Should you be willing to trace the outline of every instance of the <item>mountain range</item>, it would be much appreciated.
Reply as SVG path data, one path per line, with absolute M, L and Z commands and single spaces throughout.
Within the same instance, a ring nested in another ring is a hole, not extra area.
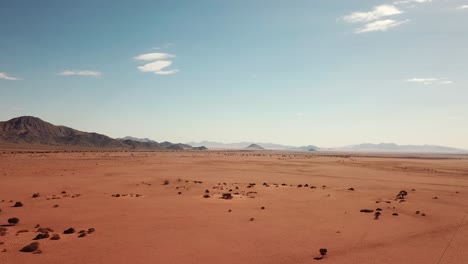
M 137 138 L 129 136 L 115 139 L 104 135 L 92 132 L 85 132 L 64 126 L 57 126 L 32 116 L 24 116 L 5 121 L 0 123 L 0 144 L 8 144 L 16 146 L 67 146 L 93 148 L 129 149 L 144 150 L 182 150 L 191 149 L 195 150 L 216 149 L 242 149 L 259 150 L 263 149 L 272 150 L 307 151 L 318 151 L 373 152 L 428 153 L 437 153 L 468 154 L 467 150 L 449 147 L 432 145 L 400 145 L 393 143 L 381 143 L 377 144 L 367 143 L 334 148 L 320 148 L 314 145 L 300 146 L 301 147 L 269 143 L 242 142 L 236 143 L 224 143 L 208 141 L 183 143 L 159 142 L 146 138 Z
M 319 148 L 315 146 L 311 145 L 305 146 L 300 146 L 300 147 L 284 145 L 272 143 L 265 143 L 247 142 L 229 143 L 225 143 L 210 141 L 202 141 L 200 142 L 188 142 L 187 144 L 194 146 L 205 146 L 211 149 L 245 149 L 253 144 L 263 147 L 265 149 L 276 150 L 307 151 L 314 150 L 318 150 Z
M 377 144 L 367 143 L 362 143 L 364 144 L 352 145 L 343 147 L 335 148 L 329 150 L 342 151 L 350 151 L 373 152 L 392 152 L 415 153 L 442 153 L 463 154 L 468 153 L 468 151 L 463 149 L 456 148 L 443 146 L 431 145 L 400 145 L 393 143 L 381 143 Z
M 468 154 L 467 150 L 457 148 L 433 145 L 400 145 L 393 143 L 381 143 L 377 144 L 367 143 L 360 144 L 341 147 L 330 148 L 318 147 L 313 145 L 301 146 L 292 146 L 269 143 L 240 142 L 236 143 L 226 143 L 207 141 L 203 141 L 199 142 L 189 142 L 188 144 L 195 146 L 206 146 L 211 149 L 247 149 L 250 145 L 254 144 L 269 150 L 307 151 L 330 151 L 353 152 L 389 152 L 412 153 L 436 153 L 459 154 Z
M 118 139 L 114 139 L 105 135 L 91 132 L 85 132 L 64 126 L 58 126 L 44 121 L 36 117 L 28 116 L 24 116 L 5 121 L 0 123 L 0 144 L 12 144 L 18 146 L 28 146 L 32 145 L 49 146 L 66 146 L 92 148 L 132 149 L 145 150 L 164 150 L 205 149 L 207 149 L 201 146 L 195 148 L 186 144 L 166 142 L 159 143 L 155 141 L 147 139 L 141 140 L 130 137 Z

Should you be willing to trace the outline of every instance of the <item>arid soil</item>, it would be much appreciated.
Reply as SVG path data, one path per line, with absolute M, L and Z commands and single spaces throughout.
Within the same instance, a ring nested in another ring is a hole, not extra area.
M 383 156 L 365 157 L 300 153 L 188 151 L 184 152 L 139 152 L 1 153 L 0 158 L 0 245 L 0 264 L 45 263 L 90 264 L 97 263 L 231 264 L 378 263 L 468 264 L 468 157 L 399 157 Z M 32 252 L 21 252 L 22 247 L 38 241 L 39 249 Z M 328 253 L 320 260 L 319 248 L 326 248 Z M 16 217 L 20 221 L 16 224 L 9 224 L 7 220 Z M 75 233 L 63 234 L 68 228 L 73 228 Z M 395 198 L 403 189 L 408 194 Z M 33 240 L 39 234 L 50 237 Z M 50 239 L 56 233 L 61 239 Z M 14 207 L 16 202 L 21 202 L 22 206 Z M 365 208 L 370 212 L 359 212 Z

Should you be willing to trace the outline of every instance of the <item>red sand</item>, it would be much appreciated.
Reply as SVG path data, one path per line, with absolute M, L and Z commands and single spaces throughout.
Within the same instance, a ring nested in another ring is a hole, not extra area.
M 70 264 L 117 263 L 238 264 L 337 263 L 468 263 L 468 176 L 468 158 L 441 158 L 339 157 L 285 153 L 259 152 L 209 152 L 114 153 L 110 152 L 0 154 L 0 202 L 0 224 L 6 224 L 9 217 L 19 217 L 19 225 L 9 227 L 6 235 L 0 237 L 0 264 L 42 263 L 66 263 Z M 41 254 L 23 253 L 18 250 L 33 241 L 37 224 L 54 229 L 61 236 L 61 240 L 39 239 Z M 66 235 L 61 233 L 70 226 L 78 230 L 94 227 L 96 232 L 80 239 L 76 234 Z M 383 208 L 380 220 L 374 220 L 373 214 L 359 213 L 360 209 L 374 209 Z M 230 190 L 240 193 L 230 200 L 220 199 L 221 194 Z M 407 190 L 406 202 L 400 202 L 394 200 L 400 190 Z M 320 248 L 328 248 L 328 254 L 323 260 L 317 261 Z M 23 202 L 25 206 L 18 208 L 11 207 L 17 201 Z M 112 197 L 112 194 L 133 194 L 133 196 Z M 212 198 L 202 198 L 207 188 Z M 31 199 L 32 193 L 40 193 L 40 197 Z M 25 229 L 30 231 L 16 235 L 17 231 Z M 256 183 L 255 187 L 247 188 L 249 183 Z M 296 187 L 307 183 L 309 187 Z M 61 199 L 51 199 L 53 194 Z M 163 185 L 165 179 L 169 184 Z

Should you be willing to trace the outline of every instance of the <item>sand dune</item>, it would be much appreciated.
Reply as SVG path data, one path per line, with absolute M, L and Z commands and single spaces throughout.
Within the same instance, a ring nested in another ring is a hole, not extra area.
M 25 263 L 184 263 L 242 263 L 246 264 L 327 263 L 468 263 L 468 208 L 468 158 L 461 156 L 409 158 L 389 157 L 322 156 L 314 153 L 246 152 L 88 152 L 66 153 L 0 153 L 0 222 L 6 230 L 0 238 L 0 263 L 12 264 Z M 36 240 L 38 226 L 52 229 L 49 235 L 60 234 L 60 240 L 42 239 Z M 35 241 L 39 242 L 40 254 L 20 252 L 21 248 Z M 323 260 L 315 260 L 321 248 L 326 248 L 328 253 Z M 7 226 L 8 218 L 16 217 L 21 221 L 13 226 Z M 395 199 L 402 189 L 408 193 L 403 199 Z M 224 193 L 231 193 L 232 199 L 221 199 Z M 63 234 L 69 228 L 75 228 L 74 234 Z M 381 214 L 376 221 L 374 215 L 378 207 Z M 17 202 L 23 203 L 23 207 L 12 207 Z M 363 209 L 374 210 L 370 213 L 359 212 Z M 87 234 L 78 238 L 80 229 Z M 87 233 L 91 227 L 96 232 Z

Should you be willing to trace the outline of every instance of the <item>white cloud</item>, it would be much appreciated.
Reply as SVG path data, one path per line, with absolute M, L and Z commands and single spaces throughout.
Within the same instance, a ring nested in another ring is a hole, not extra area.
M 142 66 L 139 66 L 138 69 L 143 72 L 151 72 L 157 74 L 165 75 L 172 74 L 177 72 L 177 70 L 162 70 L 172 65 L 172 61 L 160 60 L 159 60 L 149 63 L 148 63 Z
M 174 55 L 166 53 L 145 53 L 147 54 L 142 54 L 137 56 L 134 58 L 135 60 L 144 61 L 164 60 L 165 60 L 176 57 Z
M 0 72 L 0 79 L 7 80 L 20 80 L 22 79 L 18 78 L 11 76 L 6 73 L 2 72 Z
M 444 84 L 452 84 L 455 82 L 448 80 L 446 81 L 442 81 L 439 83 Z
M 463 5 L 456 8 L 460 10 L 467 9 L 468 9 L 468 5 Z
M 95 71 L 86 70 L 78 71 L 66 70 L 59 73 L 58 74 L 58 75 L 67 76 L 90 76 L 97 77 L 101 76 L 101 72 Z
M 410 20 L 399 21 L 388 19 L 386 20 L 380 20 L 368 23 L 363 26 L 355 31 L 357 33 L 363 33 L 381 31 L 386 31 L 389 29 L 396 27 L 405 23 L 409 21 Z
M 161 53 L 148 53 L 139 55 L 134 58 L 135 60 L 149 62 L 141 66 L 137 67 L 139 71 L 144 72 L 151 72 L 155 74 L 162 75 L 171 75 L 179 71 L 176 69 L 165 69 L 170 66 L 171 66 L 173 62 L 171 59 L 176 57 L 175 55 L 167 53 Z
M 427 85 L 434 84 L 445 84 L 443 85 L 453 84 L 453 81 L 444 79 L 436 78 L 411 78 L 404 81 L 409 82 L 418 83 Z
M 343 17 L 343 20 L 347 22 L 353 23 L 360 22 L 367 22 L 380 19 L 381 18 L 389 16 L 397 15 L 403 13 L 403 12 L 394 6 L 392 5 L 379 5 L 381 6 L 376 6 L 372 11 L 366 12 L 354 12 L 349 15 Z

